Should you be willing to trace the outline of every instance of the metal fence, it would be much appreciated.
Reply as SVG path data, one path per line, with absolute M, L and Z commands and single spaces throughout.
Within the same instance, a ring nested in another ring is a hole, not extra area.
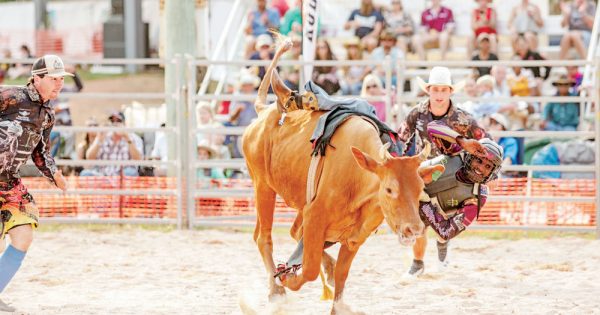
M 120 183 L 110 185 L 94 184 L 94 180 L 112 182 L 108 179 L 72 180 L 74 188 L 64 194 L 48 187 L 36 186 L 31 189 L 42 208 L 44 202 L 73 211 L 42 213 L 42 222 L 99 222 L 176 224 L 180 227 L 253 225 L 255 221 L 253 191 L 249 180 L 224 180 L 212 188 L 199 187 L 195 169 L 215 167 L 245 169 L 244 159 L 214 160 L 198 161 L 194 150 L 184 150 L 181 143 L 195 143 L 196 134 L 207 133 L 241 135 L 244 127 L 200 128 L 196 125 L 195 106 L 198 101 L 241 100 L 253 101 L 256 95 L 243 95 L 198 93 L 197 67 L 209 67 L 217 65 L 239 68 L 249 66 L 268 66 L 268 61 L 236 61 L 198 60 L 187 57 L 178 57 L 172 60 L 145 59 L 68 60 L 69 63 L 114 65 L 162 65 L 169 63 L 177 65 L 178 76 L 185 72 L 185 80 L 176 83 L 176 91 L 170 95 L 163 93 L 80 93 L 64 95 L 73 98 L 144 99 L 173 100 L 177 118 L 175 125 L 164 128 L 55 127 L 55 131 L 85 132 L 89 131 L 166 132 L 176 140 L 168 145 L 174 146 L 176 158 L 169 161 L 139 161 L 57 160 L 58 165 L 124 165 L 173 167 L 174 171 L 168 178 L 149 180 L 123 178 L 112 180 Z M 512 220 L 481 221 L 475 228 L 490 229 L 551 229 L 581 231 L 596 231 L 600 238 L 600 190 L 597 186 L 600 175 L 600 141 L 596 141 L 595 165 L 542 166 L 514 165 L 505 169 L 515 171 L 527 171 L 530 175 L 524 183 L 506 182 L 502 184 L 520 188 L 507 193 L 491 195 L 487 208 L 498 212 L 495 218 L 507 217 L 500 209 L 504 206 L 530 212 L 542 206 L 550 207 L 549 216 L 555 217 L 562 211 L 581 211 L 587 222 L 562 218 L 548 219 L 546 223 Z M 387 110 L 392 106 L 391 94 L 396 92 L 395 99 L 404 102 L 414 102 L 422 100 L 399 89 L 393 92 L 391 83 L 393 72 L 397 74 L 397 82 L 429 74 L 420 68 L 441 65 L 453 68 L 454 73 L 465 73 L 468 67 L 501 65 L 508 66 L 543 66 L 590 65 L 598 72 L 598 58 L 592 62 L 576 61 L 419 62 L 415 61 L 400 61 L 395 64 L 389 59 L 382 61 L 314 61 L 315 66 L 338 65 L 382 66 L 386 72 L 386 96 L 373 99 L 385 101 Z M 526 131 L 511 131 L 494 133 L 498 136 L 533 137 L 600 138 L 600 125 L 598 80 L 596 75 L 592 96 L 564 97 L 547 96 L 498 98 L 499 102 L 529 101 L 544 102 L 579 102 L 583 105 L 595 103 L 594 131 L 560 132 Z M 579 183 L 565 181 L 553 183 L 555 191 L 548 191 L 544 183 L 531 178 L 531 171 L 594 172 L 596 180 Z M 278 225 L 291 225 L 295 210 L 288 208 L 282 200 L 278 200 Z M 565 185 L 579 187 L 583 195 L 564 189 Z M 303 61 L 282 61 L 280 65 L 305 65 Z M 114 202 L 100 206 L 98 201 L 110 199 Z M 103 211 L 118 204 L 119 211 Z M 462 101 L 468 98 L 456 98 L 455 101 Z M 22 60 L 8 60 L 8 62 L 22 62 Z M 268 99 L 275 100 L 271 94 Z

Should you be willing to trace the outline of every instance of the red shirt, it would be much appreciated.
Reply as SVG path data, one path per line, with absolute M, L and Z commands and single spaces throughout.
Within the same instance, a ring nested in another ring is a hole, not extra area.
M 492 9 L 488 7 L 485 11 L 482 11 L 482 10 L 478 8 L 473 11 L 473 15 L 475 16 L 476 21 L 478 21 L 482 19 L 486 21 L 490 21 L 492 17 L 493 10 Z M 476 38 L 479 34 L 483 33 L 492 34 L 496 34 L 496 29 L 493 27 L 488 26 L 484 26 L 476 29 L 475 32 Z
M 431 8 L 426 10 L 422 13 L 421 21 L 421 25 L 427 27 L 428 30 L 433 29 L 437 30 L 438 32 L 442 32 L 444 29 L 446 24 L 450 23 L 454 23 L 453 15 L 452 11 L 448 8 L 442 6 L 440 10 L 437 15 L 433 11 Z

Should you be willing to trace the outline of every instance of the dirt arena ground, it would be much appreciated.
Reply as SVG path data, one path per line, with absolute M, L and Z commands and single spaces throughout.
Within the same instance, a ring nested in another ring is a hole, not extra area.
M 307 284 L 298 292 L 289 292 L 284 303 L 268 304 L 265 272 L 250 232 L 215 230 L 179 231 L 174 230 L 108 227 L 55 227 L 36 232 L 35 240 L 20 271 L 1 297 L 19 308 L 19 314 L 241 314 L 240 301 L 254 309 L 257 314 L 328 314 L 332 303 L 319 300 L 321 289 L 319 281 Z M 577 237 L 559 237 L 542 239 L 496 240 L 474 236 L 460 237 L 452 242 L 451 253 L 452 265 L 443 274 L 434 270 L 435 246 L 430 244 L 426 258 L 426 274 L 416 281 L 407 281 L 401 277 L 411 261 L 410 249 L 400 246 L 393 234 L 373 235 L 357 254 L 348 280 L 345 300 L 354 309 L 370 314 L 542 314 L 600 314 L 600 241 Z M 286 235 L 280 233 L 274 236 L 276 259 L 285 260 L 296 244 Z

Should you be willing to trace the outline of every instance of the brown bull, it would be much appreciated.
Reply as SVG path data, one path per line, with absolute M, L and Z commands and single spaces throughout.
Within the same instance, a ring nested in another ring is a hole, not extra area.
M 325 242 L 339 242 L 341 246 L 334 272 L 335 293 L 332 314 L 341 301 L 342 294 L 351 264 L 359 248 L 370 234 L 385 220 L 392 231 L 402 240 L 412 240 L 421 235 L 424 227 L 418 214 L 419 196 L 424 186 L 424 180 L 431 180 L 431 175 L 435 170 L 444 171 L 442 166 L 419 168 L 423 157 L 391 157 L 386 151 L 377 131 L 371 124 L 357 116 L 353 116 L 341 125 L 331 139 L 332 144 L 322 162 L 321 175 L 315 197 L 311 203 L 306 203 L 306 186 L 312 148 L 309 140 L 322 112 L 298 110 L 289 113 L 283 125 L 278 124 L 283 108 L 309 108 L 314 97 L 293 97 L 292 92 L 283 83 L 274 69 L 281 54 L 290 48 L 289 41 L 279 48 L 261 83 L 255 105 L 259 117 L 245 131 L 243 137 L 243 150 L 255 191 L 257 210 L 257 221 L 254 236 L 270 279 L 270 297 L 285 293 L 284 288 L 276 284 L 273 277 L 276 267 L 273 260 L 272 231 L 276 195 L 281 196 L 289 206 L 299 211 L 292 232 L 294 238 L 304 237 L 302 273 L 284 278 L 283 285 L 297 291 L 305 282 L 315 280 L 319 274 Z M 270 82 L 278 99 L 278 106 L 268 106 L 264 103 Z M 308 104 L 293 104 L 297 101 Z

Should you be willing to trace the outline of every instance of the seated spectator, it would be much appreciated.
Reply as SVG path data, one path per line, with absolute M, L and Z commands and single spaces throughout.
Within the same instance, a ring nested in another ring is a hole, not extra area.
M 273 41 L 271 36 L 267 34 L 263 34 L 257 37 L 256 44 L 256 51 L 250 56 L 249 60 L 266 60 L 271 61 L 274 56 L 273 45 Z M 257 74 L 261 81 L 265 74 L 266 70 L 265 66 L 258 66 Z
M 4 80 L 8 75 L 10 68 L 14 67 L 14 65 L 12 64 L 7 63 L 3 63 L 1 64 L 0 65 L 0 83 L 1 85 L 4 81 Z M 11 49 L 3 49 L 1 58 L 6 59 L 10 59 L 12 58 L 12 54 L 10 50 Z
M 83 141 L 77 144 L 76 151 L 76 160 L 86 160 L 86 153 L 91 144 L 93 143 L 97 135 L 97 132 L 86 132 Z M 91 117 L 86 120 L 85 125 L 87 127 L 98 127 L 99 125 L 94 117 Z M 77 175 L 86 167 L 77 166 L 75 169 L 75 174 Z
M 413 47 L 422 61 L 426 59 L 425 49 L 430 48 L 439 47 L 440 49 L 442 60 L 446 59 L 446 55 L 449 45 L 451 35 L 455 28 L 452 10 L 441 5 L 441 0 L 431 0 L 432 4 L 430 8 L 425 10 L 421 16 L 421 27 L 420 34 L 416 36 L 413 36 Z
M 379 42 L 378 38 L 370 37 L 363 39 L 361 42 L 363 49 L 363 59 L 368 60 L 371 56 L 374 50 L 378 47 L 379 43 Z
M 575 82 L 575 84 L 573 88 L 573 91 L 578 91 L 583 79 L 583 74 L 579 71 L 579 67 L 577 66 L 566 66 L 566 69 L 568 77 Z
M 480 96 L 478 101 L 471 111 L 474 118 L 480 121 L 485 117 L 497 112 L 500 110 L 500 104 L 494 100 L 498 96 L 494 90 L 495 82 L 494 78 L 490 75 L 484 75 L 477 79 L 476 83 L 478 91 Z
M 563 18 L 561 22 L 561 27 L 567 27 L 568 31 L 563 36 L 560 43 L 560 48 L 559 59 L 568 59 L 567 56 L 570 48 L 574 47 L 579 55 L 579 59 L 585 59 L 587 56 L 586 48 L 590 45 L 591 33 L 595 17 L 596 5 L 594 1 L 586 0 L 575 0 L 570 3 L 561 1 L 560 5 Z
M 255 42 L 258 36 L 265 34 L 270 36 L 269 29 L 279 29 L 280 23 L 280 16 L 277 10 L 266 6 L 266 0 L 257 0 L 257 6 L 249 12 L 247 20 L 248 22 L 245 29 L 247 36 L 246 56 L 250 56 L 252 49 L 255 45 Z
M 473 56 L 472 59 L 474 61 L 495 61 L 499 60 L 497 55 L 490 50 L 491 45 L 490 41 L 490 35 L 486 33 L 481 33 L 477 39 L 479 44 L 479 48 L 478 53 Z M 479 76 L 489 75 L 491 71 L 491 67 L 487 66 L 476 67 Z
M 494 65 L 491 69 L 490 73 L 494 78 L 496 83 L 495 88 L 499 95 L 503 97 L 507 97 L 511 95 L 510 92 L 510 88 L 509 88 L 506 80 L 507 72 L 507 68 L 502 65 Z
M 580 108 L 579 103 L 569 102 L 570 103 L 558 102 L 550 102 L 544 107 L 543 116 L 544 120 L 541 126 L 543 130 L 560 131 L 576 131 L 579 124 Z M 557 91 L 556 96 L 576 96 L 577 94 L 569 91 L 576 83 L 565 75 L 561 75 L 559 79 L 553 82 L 553 86 L 557 87 Z
M 291 8 L 286 12 L 281 21 L 281 25 L 279 30 L 281 34 L 289 36 L 293 34 L 299 35 L 301 37 L 303 32 L 302 25 L 302 0 L 296 0 L 293 8 Z M 321 28 L 320 17 L 317 20 L 317 33 L 319 33 Z
M 350 16 L 344 26 L 345 30 L 353 29 L 355 36 L 359 37 L 364 45 L 366 46 L 365 39 L 370 38 L 377 39 L 384 26 L 384 19 L 382 15 L 374 6 L 372 0 L 361 0 L 361 7 L 352 11 Z
M 223 169 L 216 167 L 211 168 L 197 168 L 196 173 L 197 180 L 201 183 L 201 187 L 206 189 L 212 186 L 219 186 L 219 182 L 215 180 L 217 180 L 226 178 Z M 205 142 L 200 142 L 197 146 L 197 161 L 204 161 L 212 159 L 217 159 L 218 155 L 217 151 L 211 146 Z
M 391 7 L 387 10 L 383 11 L 386 27 L 393 35 L 397 40 L 397 45 L 405 54 L 408 53 L 408 47 L 414 34 L 415 28 L 414 22 L 409 12 L 403 9 L 402 0 L 391 0 Z
M 513 50 L 516 50 L 516 42 L 518 37 L 522 36 L 526 39 L 531 50 L 537 51 L 538 47 L 538 41 L 537 37 L 544 25 L 544 21 L 542 17 L 540 7 L 528 0 L 521 0 L 521 3 L 516 5 L 513 7 L 507 24 L 511 35 Z
M 463 87 L 462 92 L 463 96 L 471 98 L 459 104 L 457 106 L 473 115 L 474 108 L 478 107 L 479 90 L 477 87 L 476 80 L 470 75 L 465 81 L 464 89 Z M 460 92 L 456 94 L 460 94 Z
M 319 86 L 322 88 L 330 95 L 337 93 L 340 89 L 339 80 L 337 76 L 337 67 L 329 65 L 331 66 L 315 66 L 312 76 L 312 80 Z M 326 40 L 322 38 L 318 38 L 316 48 L 315 56 L 315 60 L 329 61 L 336 60 L 335 56 L 334 56 L 329 44 Z
M 230 113 L 229 122 L 224 125 L 230 126 L 248 126 L 257 116 L 253 101 L 237 101 L 230 106 Z M 249 73 L 242 73 L 239 82 L 238 93 L 243 95 L 256 94 L 255 88 L 260 84 L 260 79 Z M 237 136 L 229 136 L 227 142 L 232 145 L 231 152 L 231 156 L 235 158 L 243 158 L 241 148 L 241 137 Z
M 342 66 L 340 76 L 341 78 L 340 83 L 343 95 L 360 95 L 363 80 L 368 71 L 366 66 L 361 65 Z M 357 37 L 353 37 L 345 42 L 344 44 L 347 54 L 346 60 L 352 61 L 357 60 L 363 60 L 363 52 L 360 45 L 360 41 Z
M 288 12 L 290 8 L 286 0 L 272 0 L 271 3 L 271 7 L 277 10 L 279 14 L 280 17 L 284 17 L 287 12 Z
M 515 51 L 516 55 L 522 59 L 520 60 L 534 61 L 545 60 L 545 58 L 538 53 L 530 49 L 528 43 L 523 36 L 519 36 L 517 40 L 516 45 L 517 49 Z M 547 66 L 540 67 L 538 66 L 531 67 L 525 67 L 531 71 L 533 75 L 536 80 L 536 86 L 538 87 L 536 95 L 541 95 L 541 88 L 544 82 L 550 75 L 551 71 L 551 67 Z M 541 68 L 545 71 L 542 74 Z
M 143 158 L 143 141 L 137 134 L 120 131 L 106 133 L 100 131 L 86 152 L 86 159 L 91 160 L 142 160 Z M 138 170 L 136 166 L 124 166 L 115 165 L 111 166 L 100 166 L 96 167 L 92 170 L 83 170 L 80 175 L 83 176 L 114 176 L 122 174 L 126 176 L 138 176 Z M 114 112 L 108 118 L 112 126 L 117 127 L 123 127 L 125 120 L 123 113 L 119 112 Z
M 196 106 L 196 112 L 197 128 L 202 129 L 210 129 L 223 127 L 223 124 L 215 120 L 214 113 L 210 104 L 205 101 L 200 101 Z M 197 133 L 197 143 L 205 142 L 217 150 L 218 155 L 222 158 L 230 158 L 231 156 L 228 148 L 224 144 L 226 136 L 220 134 L 202 133 Z
M 299 90 L 300 76 L 300 72 L 301 66 L 297 65 L 289 65 L 285 66 L 279 66 L 280 70 L 280 74 L 283 80 L 287 87 L 293 90 Z M 289 50 L 282 55 L 281 60 L 299 60 L 302 52 L 302 36 L 295 33 L 292 33 L 290 36 L 293 45 Z
M 472 57 L 474 48 L 478 44 L 477 40 L 481 34 L 488 34 L 491 52 L 497 53 L 497 41 L 498 41 L 496 28 L 497 20 L 497 15 L 495 10 L 491 5 L 489 0 L 476 0 L 478 6 L 472 11 L 471 18 L 471 27 L 474 33 L 470 38 L 467 44 L 467 49 L 468 57 Z
M 380 121 L 385 122 L 386 120 L 386 105 L 385 101 L 379 100 L 373 100 L 373 98 L 384 96 L 386 95 L 381 80 L 377 76 L 372 74 L 368 74 L 364 79 L 360 96 L 361 98 L 365 98 L 375 109 L 376 114 Z
M 538 95 L 537 84 L 533 75 L 531 71 L 523 68 L 519 66 L 514 66 L 511 73 L 507 75 L 507 83 L 509 87 L 511 96 L 533 96 Z M 520 56 L 514 56 L 512 60 L 521 60 Z
M 391 58 L 392 64 L 392 86 L 396 86 L 397 75 L 396 70 L 396 64 L 400 61 L 398 60 L 404 59 L 404 52 L 396 46 L 396 38 L 389 30 L 384 30 L 380 36 L 380 46 L 375 49 L 372 53 L 370 57 L 371 61 L 372 60 L 378 61 L 383 63 L 388 56 Z M 385 82 L 386 70 L 387 70 L 385 66 L 377 66 L 373 69 L 373 73 L 379 77 L 382 82 Z
M 494 140 L 504 149 L 504 159 L 502 166 L 522 164 L 522 149 L 519 144 L 519 140 L 513 137 L 494 137 Z M 505 116 L 499 113 L 495 113 L 489 116 L 489 125 L 487 129 L 489 131 L 506 131 L 510 129 L 508 120 Z M 506 177 L 515 177 L 519 175 L 514 172 L 503 172 L 501 173 Z
M 572 164 L 577 165 L 585 165 L 594 164 L 595 160 L 595 146 L 593 141 L 587 141 L 578 139 L 561 142 L 552 142 L 533 154 L 531 161 L 531 165 L 568 165 Z M 544 171 L 533 171 L 533 178 L 560 178 L 571 179 L 594 178 L 594 172 L 583 173 L 581 172 L 566 172 Z
M 8 71 L 8 75 L 11 79 L 24 78 L 29 77 L 30 75 L 31 66 L 27 64 L 22 64 L 18 63 L 11 67 Z M 24 44 L 20 46 L 19 53 L 15 58 L 22 59 L 30 59 L 35 58 L 27 45 Z

